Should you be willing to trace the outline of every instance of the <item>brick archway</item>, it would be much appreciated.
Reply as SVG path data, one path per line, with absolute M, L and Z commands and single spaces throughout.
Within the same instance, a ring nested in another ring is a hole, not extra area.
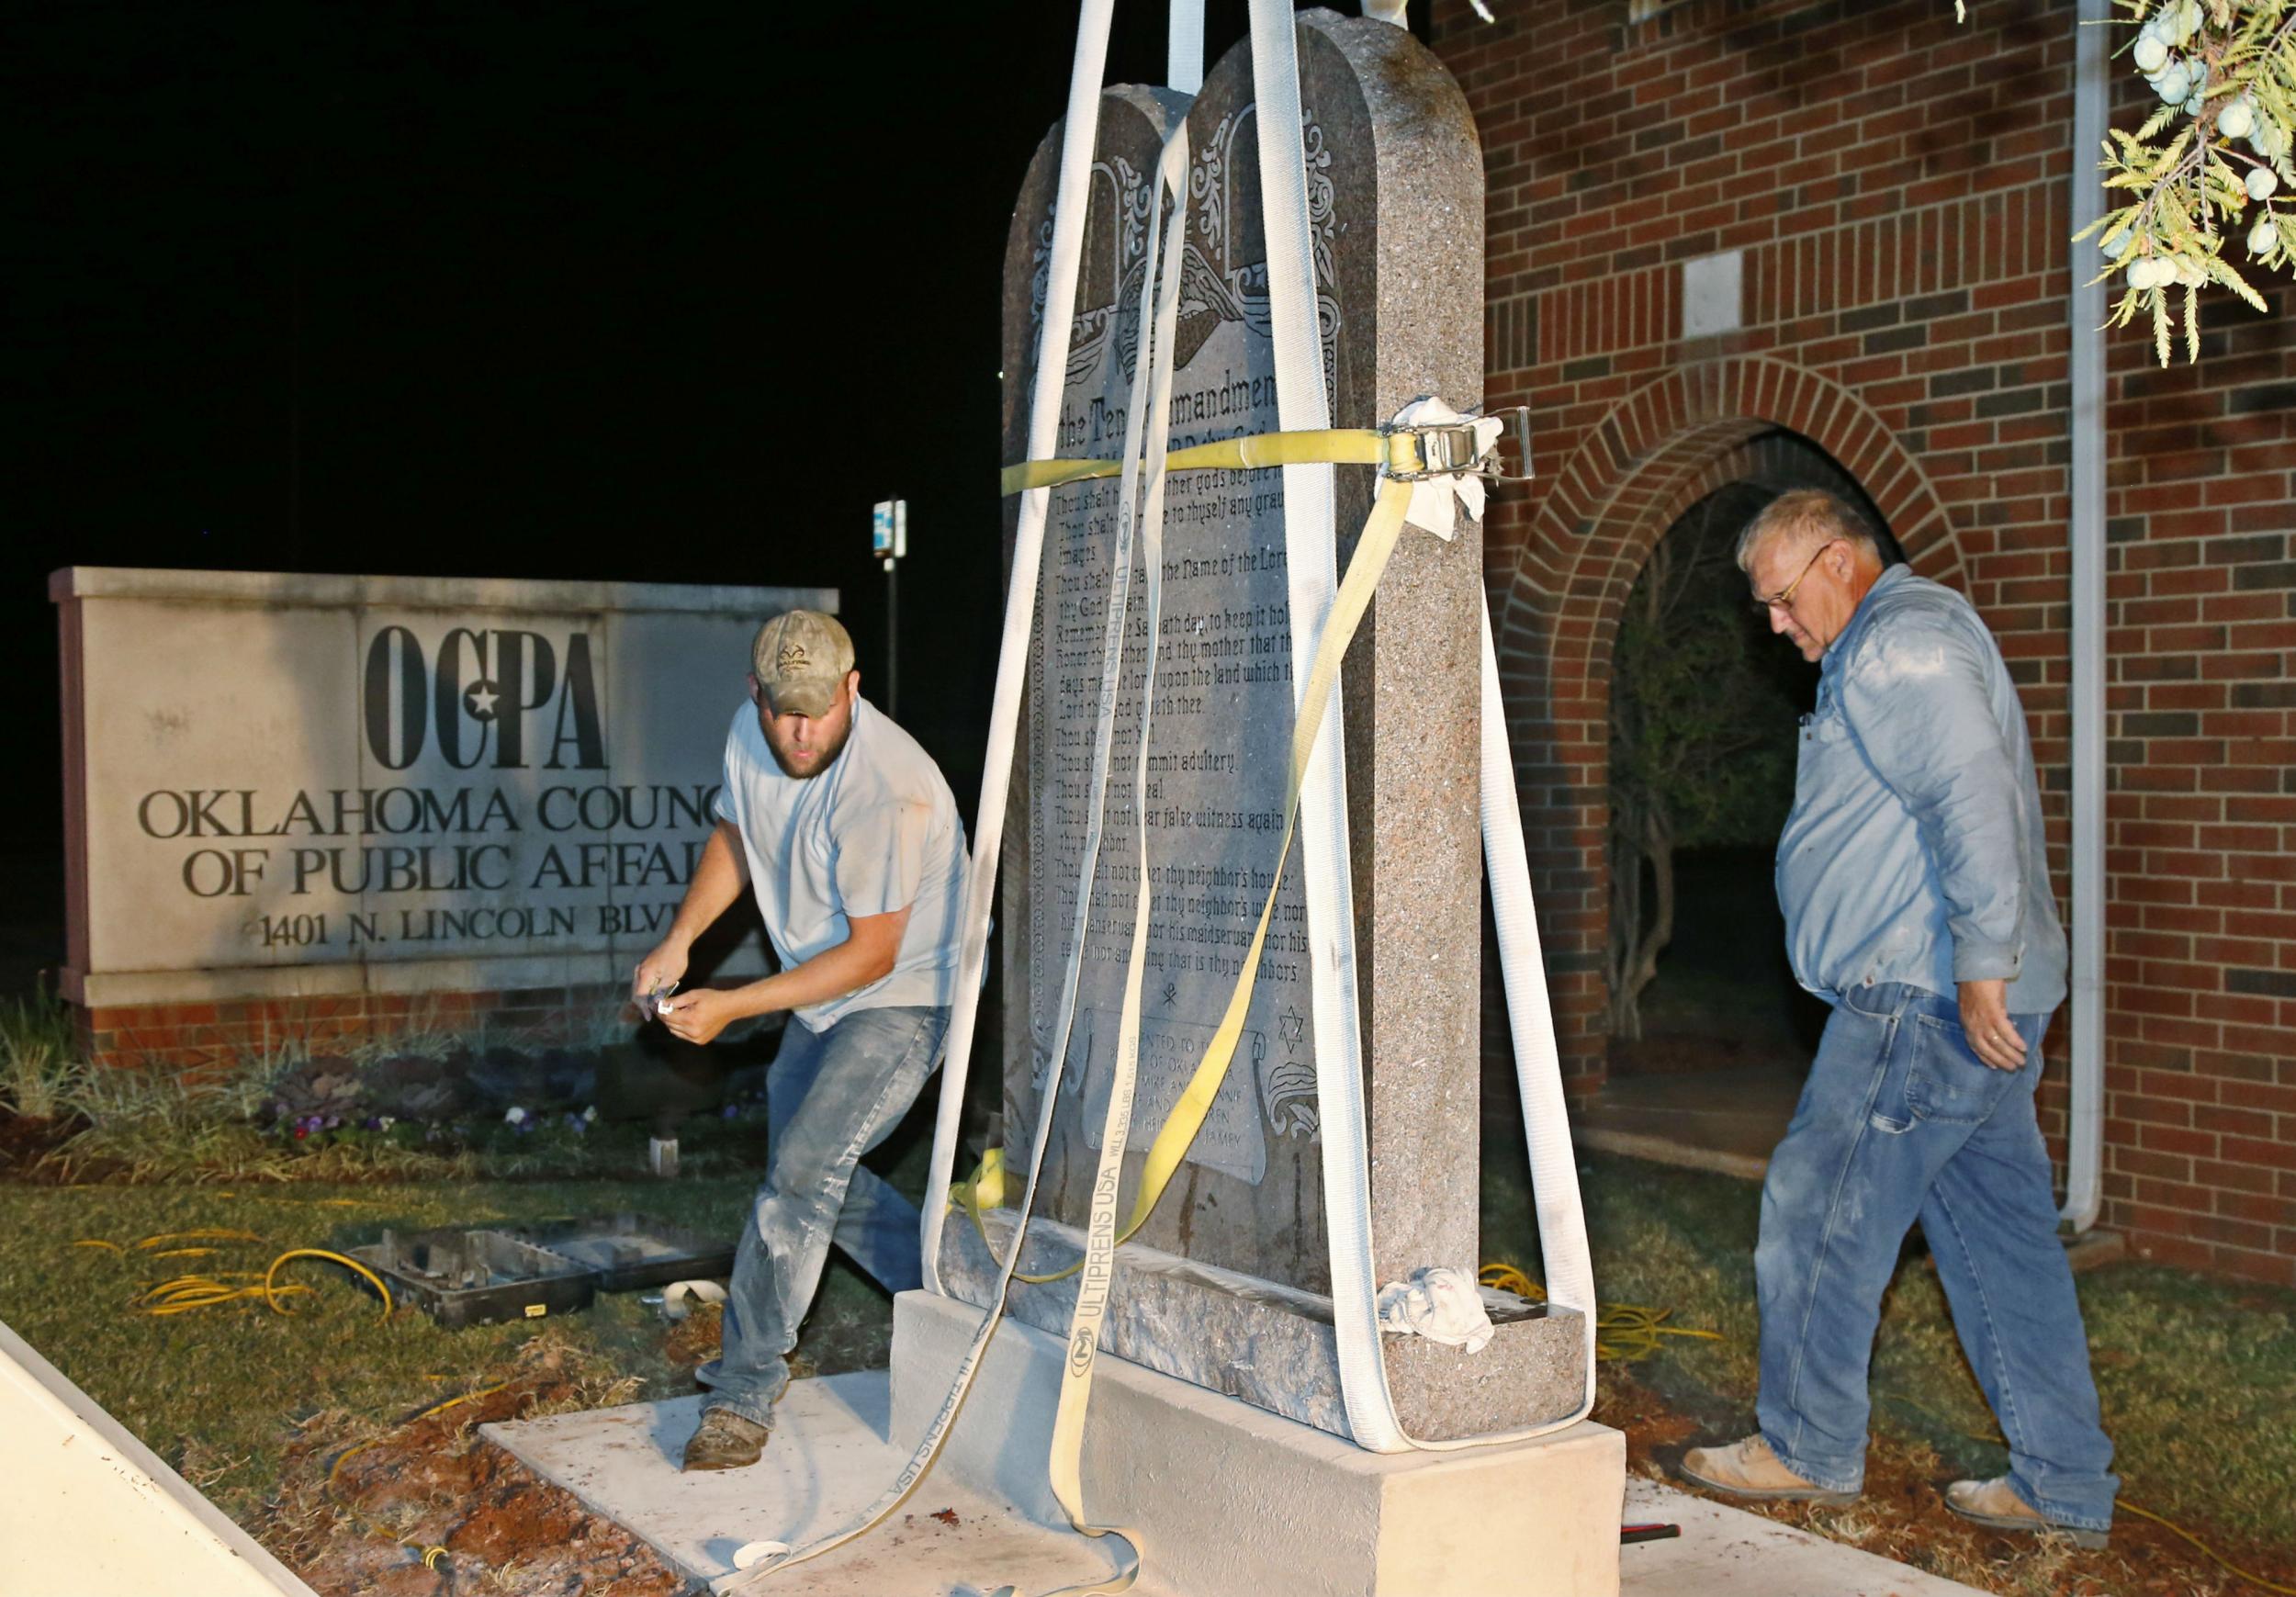
M 1525 535 L 1493 560 L 1490 577 L 1498 653 L 1567 1083 L 1576 1091 L 1592 1091 L 1603 1078 L 1604 952 L 1608 935 L 1608 732 L 1611 652 L 1626 598 L 1658 539 L 1683 512 L 1714 489 L 1755 474 L 1762 434 L 1783 427 L 1813 442 L 1857 481 L 1921 574 L 1959 586 L 1964 560 L 1948 512 L 1922 467 L 1853 391 L 1774 358 L 1730 357 L 1679 367 L 1635 390 L 1589 430 L 1532 511 Z

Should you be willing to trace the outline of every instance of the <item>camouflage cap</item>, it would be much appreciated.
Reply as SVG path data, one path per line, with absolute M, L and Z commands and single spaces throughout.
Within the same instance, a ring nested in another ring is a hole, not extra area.
M 842 692 L 846 677 L 855 667 L 854 648 L 848 632 L 833 616 L 811 610 L 793 610 L 768 620 L 757 633 L 752 650 L 753 670 L 772 714 L 798 714 L 810 717 L 822 717 L 833 708 Z

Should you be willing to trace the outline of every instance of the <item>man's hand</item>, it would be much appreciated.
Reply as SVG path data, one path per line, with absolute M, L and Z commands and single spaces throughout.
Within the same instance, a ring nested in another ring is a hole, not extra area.
M 2028 1048 L 2011 1022 L 2006 1008 L 2006 982 L 1999 979 L 1964 981 L 1958 984 L 1959 1007 L 1962 1023 L 1970 1048 L 1983 1063 L 1995 1069 L 2013 1072 L 2024 1066 Z
M 753 1011 L 743 1006 L 737 990 L 700 988 L 661 1000 L 658 1012 L 662 1023 L 673 1034 L 689 1042 L 705 1045 L 720 1034 L 729 1024 Z
M 673 988 L 683 977 L 687 970 L 688 951 L 682 941 L 673 938 L 666 939 L 637 963 L 634 973 L 631 995 L 634 1002 L 642 1002 L 647 995 Z
M 745 857 L 736 831 L 730 823 L 720 818 L 710 834 L 670 927 L 660 943 L 636 965 L 630 996 L 644 1010 L 647 996 L 673 989 L 688 972 L 688 951 L 694 940 L 737 900 L 747 879 Z

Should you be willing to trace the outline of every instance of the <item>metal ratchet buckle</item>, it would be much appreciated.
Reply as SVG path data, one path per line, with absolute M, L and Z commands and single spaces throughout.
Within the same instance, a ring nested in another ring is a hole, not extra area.
M 1458 422 L 1418 427 L 1393 427 L 1389 431 L 1411 433 L 1416 441 L 1422 464 L 1418 469 L 1388 468 L 1385 475 L 1393 481 L 1420 481 L 1441 476 L 1476 474 L 1499 482 L 1516 483 L 1531 481 L 1529 413 L 1527 406 L 1516 406 L 1488 412 L 1482 417 L 1468 417 Z M 1474 422 L 1492 418 L 1506 420 L 1514 434 L 1522 474 L 1506 472 L 1502 451 L 1496 446 L 1487 453 L 1479 449 Z
M 1508 424 L 1484 463 L 1486 473 L 1496 482 L 1513 484 L 1527 483 L 1535 479 L 1529 409 L 1525 404 L 1485 411 L 1485 419 L 1503 419 Z M 1511 473 L 1506 467 L 1503 448 L 1511 436 L 1519 471 Z

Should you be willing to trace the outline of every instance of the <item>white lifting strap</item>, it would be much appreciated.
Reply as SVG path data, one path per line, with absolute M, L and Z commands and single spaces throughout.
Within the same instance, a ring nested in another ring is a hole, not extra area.
M 1493 636 L 1487 603 L 1480 608 L 1481 677 L 1480 735 L 1480 822 L 1525 1128 L 1548 1301 L 1581 1315 L 1585 1381 L 1580 1405 L 1568 1418 L 1521 1434 L 1529 1436 L 1575 1423 L 1592 1411 L 1595 1391 L 1595 1288 L 1560 1074 L 1559 1058 L 1536 917 L 1513 760 L 1507 737 Z
M 947 1296 L 939 1267 L 941 1234 L 985 968 L 1022 689 L 1025 682 L 1044 528 L 1052 490 L 1039 488 L 1021 496 L 983 775 L 957 979 L 920 1231 L 923 1281 L 930 1290 Z M 1026 446 L 1030 459 L 1055 455 L 1074 311 L 1113 0 L 1083 0 L 1069 90 L 1053 216 L 1053 233 Z
M 1592 1410 L 1594 1385 L 1593 1278 L 1514 792 L 1487 613 L 1479 619 L 1483 636 L 1482 825 L 1496 916 L 1550 1300 L 1581 1313 L 1586 1377 L 1581 1402 L 1564 1418 L 1503 1434 L 1432 1443 L 1409 1436 L 1396 1414 L 1384 1371 L 1371 1242 L 1367 1135 L 1337 684 L 1300 805 L 1301 862 L 1310 940 L 1326 1215 L 1341 1392 L 1353 1439 L 1367 1450 L 1446 1449 L 1525 1438 L 1577 1423 Z M 1287 430 L 1330 426 L 1316 300 L 1305 177 L 1295 23 L 1289 0 L 1252 0 L 1251 31 L 1280 424 Z M 1296 680 L 1307 682 L 1309 640 L 1320 635 L 1332 602 L 1335 557 L 1331 467 L 1284 467 Z
M 1172 0 L 1169 10 L 1169 24 L 1166 87 L 1193 97 L 1199 91 L 1202 83 L 1205 34 L 1202 0 Z
M 1408 1448 L 1387 1389 L 1381 1357 L 1371 1256 L 1352 892 L 1345 816 L 1344 741 L 1336 681 L 1300 800 L 1300 869 L 1311 953 L 1311 1012 L 1337 1353 L 1344 1407 L 1354 1440 L 1373 1452 Z M 1290 0 L 1251 0 L 1250 25 L 1262 199 L 1279 421 L 1286 432 L 1330 427 L 1316 293 L 1305 174 L 1294 13 Z M 1284 506 L 1295 680 L 1306 688 L 1314 640 L 1321 635 L 1336 588 L 1333 467 L 1285 466 Z

